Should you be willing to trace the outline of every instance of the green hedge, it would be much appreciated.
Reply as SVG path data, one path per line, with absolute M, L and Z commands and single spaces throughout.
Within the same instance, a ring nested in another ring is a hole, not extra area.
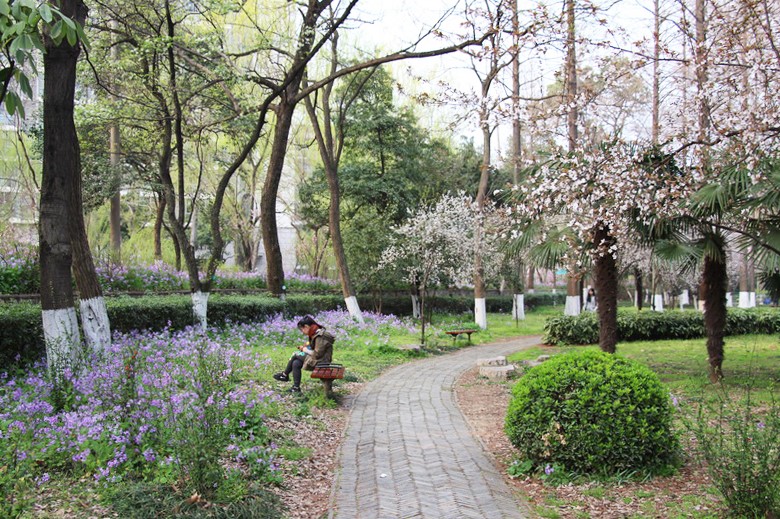
M 668 311 L 662 312 L 642 311 L 618 311 L 618 340 L 626 342 L 648 340 L 679 339 L 701 338 L 705 336 L 703 313 L 695 311 Z M 545 325 L 544 343 L 561 345 L 572 344 L 598 344 L 599 327 L 597 314 L 588 312 L 575 316 L 564 316 L 548 319 Z M 780 333 L 780 310 L 771 308 L 739 309 L 729 308 L 727 316 L 725 335 L 764 334 Z
M 411 295 L 393 295 L 391 296 L 360 296 L 358 299 L 362 309 L 379 310 L 383 313 L 399 315 L 411 315 Z M 461 313 L 474 312 L 474 301 L 473 296 L 458 295 L 444 296 L 429 296 L 426 300 L 426 308 L 438 313 Z M 566 294 L 539 293 L 541 294 L 525 294 L 524 301 L 526 310 L 531 310 L 540 306 L 564 305 Z M 511 295 L 505 296 L 490 296 L 486 298 L 486 310 L 491 313 L 511 313 L 513 304 Z
M 555 357 L 531 370 L 514 386 L 505 421 L 506 433 L 530 471 L 545 471 L 548 477 L 556 472 L 609 476 L 635 472 L 658 473 L 675 464 L 678 456 L 678 441 L 672 429 L 673 414 L 669 394 L 655 373 L 640 363 L 601 352 L 580 350 Z

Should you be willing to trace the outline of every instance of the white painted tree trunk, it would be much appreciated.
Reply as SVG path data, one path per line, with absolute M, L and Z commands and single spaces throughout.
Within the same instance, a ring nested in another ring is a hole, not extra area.
M 202 330 L 206 330 L 207 326 L 207 310 L 208 300 L 210 293 L 206 292 L 197 291 L 192 293 L 192 300 L 193 312 Z
M 756 299 L 756 292 L 750 292 L 749 295 L 749 300 L 750 308 L 753 308 L 757 306 Z
M 520 320 L 525 320 L 524 303 L 524 294 L 520 293 L 516 293 L 513 297 L 513 309 L 512 313 L 513 319 Z
M 683 290 L 679 296 L 680 309 L 682 310 L 685 305 L 689 305 L 690 303 L 690 297 L 689 292 L 686 288 L 686 290 Z
M 565 305 L 564 311 L 564 315 L 571 316 L 575 316 L 581 314 L 581 298 L 577 295 L 567 295 Z
M 729 307 L 733 307 L 733 297 L 731 293 L 732 292 L 727 292 L 726 295 L 726 306 Z
M 750 308 L 750 293 L 746 291 L 740 291 L 739 294 L 738 303 L 738 307 L 741 308 Z
M 89 351 L 97 353 L 106 351 L 111 346 L 111 337 L 110 324 L 107 312 L 104 298 L 101 296 L 88 299 L 80 300 L 80 310 L 82 327 L 84 334 L 86 345 Z
M 414 295 L 411 296 L 412 306 L 412 310 L 413 318 L 418 319 L 421 317 L 420 301 L 418 297 Z
M 81 351 L 81 344 L 75 307 L 42 311 L 42 321 L 47 354 L 47 364 L 49 372 L 57 379 L 65 368 L 72 368 L 77 364 Z
M 475 321 L 478 326 L 482 329 L 487 329 L 486 301 L 485 298 L 475 298 Z
M 653 307 L 654 311 L 660 312 L 664 312 L 663 294 L 654 294 L 653 303 Z
M 356 296 L 351 296 L 344 299 L 349 313 L 352 318 L 361 324 L 365 322 L 361 311 Z

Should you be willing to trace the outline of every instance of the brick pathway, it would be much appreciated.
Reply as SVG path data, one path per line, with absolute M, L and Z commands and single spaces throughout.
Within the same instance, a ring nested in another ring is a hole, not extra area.
M 539 336 L 465 348 L 456 353 L 428 358 L 396 367 L 366 385 L 352 402 L 350 420 L 340 455 L 340 469 L 334 482 L 330 518 L 346 519 L 447 518 L 521 518 L 527 516 L 524 505 L 514 495 L 470 431 L 454 400 L 452 385 L 462 373 L 475 365 L 476 359 L 508 354 L 539 343 Z

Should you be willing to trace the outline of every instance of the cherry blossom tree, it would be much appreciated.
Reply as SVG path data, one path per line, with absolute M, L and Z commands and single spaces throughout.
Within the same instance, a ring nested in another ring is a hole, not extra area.
M 475 231 L 479 225 L 484 230 L 482 251 L 486 254 L 483 262 L 487 276 L 496 277 L 501 267 L 498 250 L 503 225 L 498 211 L 480 209 L 473 199 L 462 193 L 457 195 L 445 194 L 434 204 L 421 208 L 409 215 L 405 223 L 393 229 L 394 235 L 390 245 L 383 254 L 379 267 L 386 269 L 395 269 L 400 272 L 404 280 L 417 287 L 421 295 L 420 312 L 422 321 L 421 344 L 425 342 L 426 300 L 429 289 L 444 284 L 465 286 L 474 275 L 474 262 L 469 260 L 474 253 Z
M 677 169 L 670 167 L 669 157 L 649 155 L 643 147 L 616 140 L 585 153 L 576 154 L 548 161 L 532 172 L 525 184 L 517 187 L 519 203 L 514 210 L 520 226 L 515 232 L 521 232 L 532 222 L 555 214 L 571 230 L 562 260 L 573 269 L 582 265 L 581 253 L 586 250 L 593 260 L 600 327 L 600 347 L 605 351 L 614 352 L 617 336 L 616 324 L 618 280 L 617 260 L 620 242 L 633 243 L 638 239 L 635 224 L 668 213 L 674 202 L 687 196 L 690 187 Z

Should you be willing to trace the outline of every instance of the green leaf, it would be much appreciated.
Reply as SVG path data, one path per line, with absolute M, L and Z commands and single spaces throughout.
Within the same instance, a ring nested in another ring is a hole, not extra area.
M 8 0 L 0 0 L 0 14 L 3 15 L 9 15 L 10 13 L 10 5 Z
M 69 18 L 67 16 L 61 15 L 61 21 L 65 23 L 69 29 L 73 30 L 74 32 L 76 29 L 76 24 Z
M 76 31 L 79 39 L 86 49 L 89 50 L 89 41 L 86 35 L 81 24 L 76 24 Z
M 21 21 L 17 21 L 11 28 L 8 32 L 12 34 L 22 34 L 26 31 L 27 25 L 25 22 Z
M 42 19 L 47 23 L 51 23 L 53 19 L 53 14 L 51 9 L 48 4 L 44 3 L 40 7 L 39 12 Z
M 35 48 L 42 52 L 45 52 L 45 48 L 42 42 L 38 33 L 32 33 L 29 35 L 33 45 Z
M 41 18 L 40 14 L 37 10 L 33 10 L 28 14 L 27 19 L 27 23 L 28 27 L 33 28 L 31 27 L 36 27 Z
M 0 69 L 0 82 L 5 82 L 13 72 L 14 68 L 9 66 L 2 69 Z
M 21 42 L 19 46 L 20 50 L 31 50 L 34 46 L 29 34 L 23 34 L 20 38 Z
M 8 49 L 8 53 L 11 55 L 15 55 L 21 46 L 21 36 L 14 38 L 11 42 Z
M 5 98 L 5 107 L 7 112 L 11 115 L 15 113 L 20 100 L 16 94 L 12 91 L 8 91 Z
M 24 106 L 20 99 L 17 96 L 17 103 L 16 108 L 17 112 L 20 117 L 20 118 L 24 119 L 26 115 L 25 113 Z
M 51 38 L 56 41 L 60 38 L 63 28 L 63 24 L 62 20 L 59 20 L 52 26 L 50 34 Z
M 24 73 L 20 72 L 17 77 L 20 87 L 23 93 L 25 93 L 28 97 L 32 98 L 32 90 L 31 86 L 27 77 Z
M 76 45 L 78 41 L 78 37 L 75 31 L 73 30 L 67 30 L 66 33 L 66 37 L 68 42 L 71 46 L 75 46 Z

